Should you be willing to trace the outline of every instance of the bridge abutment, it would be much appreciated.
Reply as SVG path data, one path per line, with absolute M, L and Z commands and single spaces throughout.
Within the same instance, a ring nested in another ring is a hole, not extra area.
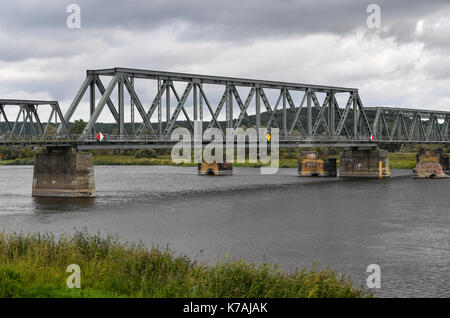
M 57 197 L 95 197 L 96 194 L 95 189 L 93 160 L 92 154 L 79 152 L 71 147 L 58 149 L 47 149 L 43 152 L 35 155 L 35 162 L 33 176 L 32 196 Z
M 198 164 L 198 174 L 201 175 L 212 175 L 216 176 L 231 175 L 233 174 L 233 167 L 232 163 L 215 163 L 217 162 L 210 163 L 202 162 Z
M 352 148 L 351 150 L 347 150 L 340 153 L 340 160 L 339 177 L 377 177 L 382 178 L 391 176 L 388 154 L 387 150 L 377 149 L 364 149 Z
M 330 158 L 325 154 L 313 151 L 309 152 L 302 152 L 302 156 L 298 161 L 298 175 L 304 177 L 314 176 L 325 177 L 336 177 L 337 175 L 336 158 Z

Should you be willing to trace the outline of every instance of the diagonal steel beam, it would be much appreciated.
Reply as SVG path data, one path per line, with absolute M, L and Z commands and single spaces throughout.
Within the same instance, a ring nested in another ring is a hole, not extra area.
M 408 140 L 413 140 L 413 138 L 415 134 L 417 126 L 418 115 L 416 112 L 413 116 L 412 122 L 408 133 Z
M 436 127 L 436 131 L 438 135 L 439 140 L 442 140 L 442 132 L 440 128 L 440 125 L 437 117 L 436 116 L 435 123 Z
M 110 96 L 118 82 L 118 76 L 113 76 L 110 82 L 102 95 L 102 96 L 99 102 L 91 116 L 88 123 L 83 131 L 82 136 L 84 136 L 88 134 L 91 130 L 94 124 L 97 120 L 104 107 L 107 103 L 110 98 Z
M 214 122 L 219 130 L 223 133 L 222 129 L 216 116 L 205 93 L 203 90 L 202 86 L 197 84 L 199 86 L 199 90 L 206 104 L 209 111 L 212 116 L 212 119 L 211 124 L 214 120 Z M 209 128 L 211 128 L 210 126 Z
M 44 132 L 44 129 L 38 114 L 37 111 L 37 106 L 33 105 L 28 105 L 28 106 L 38 125 L 38 128 L 41 134 L 42 133 Z
M 283 96 L 283 88 L 280 92 L 279 96 L 275 105 L 272 112 L 266 125 L 267 128 L 269 128 L 271 127 L 272 119 L 273 119 L 275 123 L 275 117 L 274 119 L 275 113 L 278 107 Z
M 363 123 L 369 135 L 372 135 L 372 131 L 366 114 L 365 111 L 363 104 L 358 93 L 356 91 L 355 95 L 356 94 L 357 103 L 359 111 L 359 119 L 361 119 L 361 115 L 362 115 Z
M 443 136 L 443 140 L 445 141 L 449 141 L 449 126 L 450 118 L 448 117 L 446 117 L 444 123 Z
M 427 139 L 427 138 L 426 134 L 425 129 L 422 118 L 420 118 L 419 123 L 419 131 L 422 135 L 423 141 L 426 141 Z
M 323 110 L 326 104 L 327 104 L 330 97 L 328 93 L 327 95 L 322 106 L 320 104 L 314 91 L 313 93 L 312 91 L 311 96 L 312 100 L 314 104 L 318 111 L 318 114 L 315 123 L 313 127 L 312 135 L 314 136 L 318 133 L 318 129 L 321 123 L 323 123 L 324 128 L 325 126 L 325 131 L 330 135 L 330 131 L 325 118 Z
M 120 125 L 120 115 L 116 109 L 113 102 L 111 100 L 109 96 L 108 99 L 107 98 L 106 103 L 108 107 L 116 122 Z M 101 94 L 104 95 L 104 94 L 106 90 L 102 82 L 98 76 L 97 76 L 93 79 L 95 79 L 95 83 Z M 120 75 L 117 75 L 117 80 L 119 80 L 118 76 Z M 126 130 L 125 133 L 127 134 Z
M 306 133 L 301 122 L 301 120 L 299 120 L 299 116 L 303 107 L 305 101 L 307 96 L 307 92 L 304 93 L 304 94 L 301 102 L 295 113 L 293 122 L 289 131 L 288 135 L 291 136 L 297 122 L 298 121 L 303 132 L 303 134 L 307 134 Z M 288 91 L 287 95 L 290 96 L 289 91 Z M 293 102 L 291 98 L 292 103 L 293 105 Z M 294 107 L 295 109 L 295 105 L 294 103 Z M 288 100 L 289 102 L 289 97 Z
M 155 110 L 158 106 L 161 100 L 161 98 L 165 91 L 169 89 L 169 83 L 165 81 L 162 86 L 158 91 L 148 111 L 145 116 L 148 120 L 150 122 L 153 114 Z M 137 135 L 141 135 L 145 126 L 145 123 L 142 123 L 139 128 L 137 134 Z M 168 125 L 168 123 L 165 124 Z M 136 96 L 137 98 L 137 93 Z
M 381 108 L 377 108 L 377 109 L 375 117 L 373 124 L 373 128 L 372 129 L 374 138 L 378 138 L 378 126 L 381 126 L 380 117 L 382 111 Z M 381 129 L 380 130 L 381 132 Z
M 353 102 L 354 96 L 353 92 L 352 95 L 351 93 L 347 102 L 346 108 L 345 108 L 343 113 L 341 114 L 337 129 L 336 130 L 336 135 L 338 136 L 341 134 L 342 130 L 345 125 L 345 122 L 346 120 L 352 104 Z
M 401 116 L 401 122 L 403 129 L 403 133 L 404 131 L 403 137 L 406 139 L 404 140 L 408 140 L 408 131 L 409 131 L 405 120 L 405 116 Z
M 181 104 L 181 109 L 183 112 L 188 123 L 190 127 L 192 132 L 194 131 L 194 127 L 184 106 L 185 102 L 183 102 L 182 106 Z M 173 84 L 173 82 L 170 82 L 169 85 L 174 95 L 178 102 L 180 101 L 180 98 Z M 193 82 L 190 82 L 191 86 L 190 89 L 194 88 L 193 87 Z M 186 97 L 186 98 L 188 97 L 190 92 L 189 92 Z M 178 118 L 178 115 L 177 116 Z
M 224 104 L 225 104 L 227 97 L 227 89 L 225 89 L 225 92 L 224 92 L 214 113 L 214 117 L 217 119 L 222 109 Z M 208 126 L 208 128 L 212 128 L 213 124 L 213 122 L 212 120 Z
M 245 103 L 243 104 L 243 108 L 241 108 L 241 111 L 236 122 L 235 121 L 234 129 L 240 127 L 242 121 L 245 115 L 247 115 L 246 116 L 251 128 L 252 124 L 250 119 L 248 116 L 247 110 L 254 95 L 256 90 L 254 87 L 252 87 L 247 96 Z M 243 102 L 241 101 L 240 101 L 241 104 Z M 239 104 L 239 100 L 238 103 Z
M 87 89 L 90 85 L 93 79 L 93 76 L 89 75 L 85 78 L 85 79 L 82 85 L 76 95 L 64 117 L 65 122 L 68 123 L 73 115 L 85 93 Z M 57 133 L 61 133 L 60 132 L 63 127 L 60 125 L 57 129 Z
M 382 115 L 382 122 L 385 133 L 386 133 L 386 137 L 389 138 L 390 135 L 389 130 L 386 119 L 384 112 L 383 110 Z
M 152 132 L 155 136 L 157 135 L 151 124 L 150 120 L 152 112 L 151 112 L 147 115 L 143 106 L 133 86 L 129 80 L 127 76 L 123 76 L 124 82 L 125 85 L 139 113 L 143 120 L 143 125 L 148 128 L 150 132 Z M 137 134 L 139 134 L 143 131 L 140 127 Z M 157 95 L 160 96 L 161 93 Z
M 293 112 L 297 111 L 296 110 L 295 103 L 294 103 L 291 95 L 288 88 L 287 90 L 286 88 L 286 98 L 288 103 L 290 107 L 290 110 Z
M 263 102 L 266 108 L 266 110 L 270 117 L 272 117 L 273 112 L 271 108 L 270 104 L 266 96 L 263 88 L 260 88 L 260 95 L 261 99 Z M 279 126 L 277 122 L 275 118 L 274 120 L 273 120 L 276 127 L 280 127 Z
M 189 82 L 186 87 L 182 96 L 181 99 L 178 96 L 174 90 L 172 86 L 172 90 L 179 101 L 178 100 L 178 105 L 175 110 L 172 116 L 168 126 L 165 130 L 164 133 L 165 136 L 169 136 L 178 117 L 180 112 L 184 109 L 184 105 L 188 96 L 189 95 L 193 85 L 192 82 Z
M 426 141 L 430 141 L 432 132 L 433 132 L 434 120 L 435 117 L 432 115 L 431 114 L 429 121 L 428 129 L 426 135 Z
M 336 99 L 334 94 L 332 94 L 332 97 L 335 111 L 339 119 L 340 117 L 341 119 L 341 111 L 338 103 Z M 350 134 L 346 126 L 345 121 L 344 121 L 343 125 L 343 129 L 347 136 L 350 137 Z M 335 130 L 331 132 L 333 133 L 331 134 L 336 135 L 337 128 Z
M 12 129 L 10 135 L 10 137 L 12 137 L 15 131 L 18 124 L 19 119 L 23 111 L 23 106 L 21 105 L 19 106 L 20 108 L 15 121 Z
M 7 124 L 9 131 L 11 131 L 11 125 L 7 117 L 6 112 L 4 109 L 4 105 L 0 105 L 0 110 L 4 119 L 4 120 Z
M 19 136 L 24 135 L 26 135 L 26 124 L 28 123 L 28 119 L 30 123 L 30 127 L 32 131 L 33 132 L 36 134 L 36 133 L 35 129 L 33 125 L 32 119 L 29 108 L 27 104 L 24 105 L 24 107 L 23 120 L 21 129 L 19 133 Z
M 249 102 L 248 96 L 245 104 L 243 103 L 237 90 L 235 86 L 236 85 L 231 85 L 231 90 L 235 98 L 240 109 L 240 113 L 238 117 L 238 119 L 235 123 L 234 127 L 236 128 L 237 126 L 237 122 L 241 116 L 241 114 L 243 114 L 247 120 L 250 125 L 251 125 L 251 121 L 248 115 L 247 110 L 248 106 L 247 102 Z M 249 95 L 252 95 L 254 92 L 254 88 L 253 88 L 249 91 Z
M 45 127 L 43 134 L 44 139 L 45 138 L 48 132 L 49 127 L 51 123 L 51 121 L 55 112 L 55 109 L 53 105 L 52 106 L 52 110 L 49 116 L 46 124 Z
M 52 104 L 55 110 L 56 115 L 55 118 L 55 125 L 58 117 L 60 120 L 60 122 L 62 126 L 62 128 L 66 134 L 69 140 L 71 139 L 70 133 L 68 127 L 67 122 L 66 122 L 62 113 L 58 102 L 56 102 L 52 103 Z
M 391 129 L 390 136 L 390 140 L 393 141 L 396 133 L 398 132 L 398 124 L 400 120 L 400 113 L 398 110 L 397 113 L 396 113 L 393 125 Z

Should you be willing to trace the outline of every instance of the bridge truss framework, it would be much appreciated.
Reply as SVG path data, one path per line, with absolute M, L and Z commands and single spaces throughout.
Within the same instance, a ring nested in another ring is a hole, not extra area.
M 174 142 L 170 140 L 171 132 L 180 122 L 180 114 L 184 115 L 186 128 L 194 131 L 193 121 L 205 122 L 204 128 L 218 127 L 224 134 L 225 128 L 254 127 L 257 132 L 263 127 L 280 129 L 280 146 L 334 146 L 338 147 L 359 146 L 373 146 L 392 143 L 427 143 L 450 144 L 449 131 L 450 112 L 386 107 L 364 108 L 357 89 L 327 86 L 180 73 L 120 68 L 99 70 L 88 70 L 84 81 L 64 117 L 57 101 L 0 100 L 0 129 L 0 145 L 28 144 L 54 146 L 74 145 L 81 149 L 118 148 L 171 147 Z M 84 96 L 88 96 L 90 117 L 82 134 L 70 135 L 68 127 Z M 109 109 L 117 125 L 117 135 L 110 135 L 100 144 L 96 139 L 96 123 L 105 108 Z M 155 81 L 156 93 L 147 107 L 135 86 L 135 80 Z M 15 122 L 9 122 L 6 109 L 10 107 L 15 107 L 19 110 Z M 41 120 L 38 110 L 45 106 L 52 108 L 47 122 Z M 126 93 L 130 98 L 129 117 L 126 113 L 125 104 Z M 221 93 L 215 97 L 207 90 L 212 86 Z M 375 113 L 374 122 L 369 122 L 367 112 Z M 126 129 L 126 118 L 131 118 L 131 129 Z M 135 113 L 140 116 L 140 122 L 135 122 Z M 117 94 L 117 103 L 113 103 L 115 91 Z M 249 91 L 243 96 L 242 87 Z M 104 78 L 109 78 L 107 85 L 103 83 Z M 276 97 L 276 102 L 270 101 L 270 97 Z M 99 99 L 95 98 L 97 90 L 100 94 Z M 175 86 L 183 85 L 182 91 Z M 153 119 L 156 111 L 157 119 Z

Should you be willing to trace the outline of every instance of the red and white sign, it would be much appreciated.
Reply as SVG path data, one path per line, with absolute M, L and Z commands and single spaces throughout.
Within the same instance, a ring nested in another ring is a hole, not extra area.
M 374 139 L 374 136 L 372 135 L 371 134 L 370 139 L 373 143 Z
M 102 142 L 104 139 L 104 135 L 100 132 L 98 133 L 96 139 L 97 137 L 98 142 Z

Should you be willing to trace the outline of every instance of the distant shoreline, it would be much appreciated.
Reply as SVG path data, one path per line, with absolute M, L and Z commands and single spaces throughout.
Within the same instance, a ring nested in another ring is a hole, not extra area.
M 172 161 L 169 156 L 164 156 L 153 158 L 136 158 L 132 155 L 94 155 L 94 166 L 133 165 L 156 165 L 179 166 L 187 166 L 194 167 L 198 165 L 195 163 L 187 163 L 177 164 Z M 390 167 L 392 169 L 413 169 L 416 164 L 416 153 L 401 153 L 389 153 Z M 34 158 L 25 158 L 23 159 L 17 159 L 0 161 L 0 165 L 34 165 Z M 298 159 L 294 158 L 280 158 L 280 168 L 296 168 L 298 164 Z M 257 163 L 234 163 L 234 167 L 253 167 L 257 168 L 264 165 Z M 339 164 L 339 156 L 337 156 L 338 162 Z

